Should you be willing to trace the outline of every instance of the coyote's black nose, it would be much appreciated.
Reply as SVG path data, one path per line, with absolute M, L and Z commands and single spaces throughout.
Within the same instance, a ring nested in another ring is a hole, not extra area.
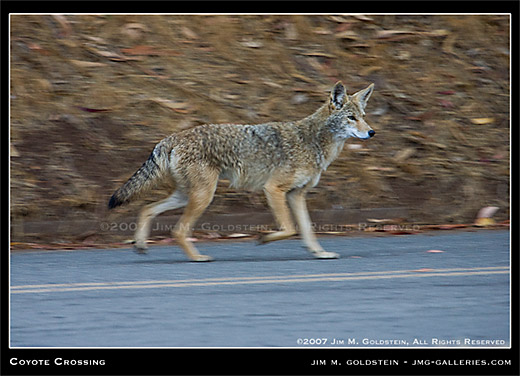
M 375 131 L 373 130 L 372 130 L 368 131 L 368 133 L 369 137 L 373 137 L 375 135 Z

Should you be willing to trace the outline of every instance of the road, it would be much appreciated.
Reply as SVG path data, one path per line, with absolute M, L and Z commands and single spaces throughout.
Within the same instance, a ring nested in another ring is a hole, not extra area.
M 315 260 L 302 249 L 300 239 L 287 240 L 259 246 L 250 241 L 197 243 L 201 253 L 212 255 L 217 261 L 210 263 L 188 263 L 178 246 L 152 247 L 148 255 L 139 255 L 128 249 L 28 252 L 16 252 L 11 255 L 10 342 L 12 347 L 348 347 L 509 346 L 510 316 L 509 231 L 482 230 L 473 232 L 439 232 L 415 235 L 374 237 L 324 237 L 319 240 L 325 249 L 342 255 L 339 260 Z

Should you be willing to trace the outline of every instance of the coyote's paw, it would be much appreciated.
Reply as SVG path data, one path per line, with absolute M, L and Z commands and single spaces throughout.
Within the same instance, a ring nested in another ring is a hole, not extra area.
M 320 252 L 314 252 L 314 257 L 320 259 L 336 259 L 340 258 L 340 255 L 336 253 L 332 252 L 322 251 L 318 251 Z
M 256 241 L 256 245 L 261 245 L 265 244 L 269 242 L 270 241 L 266 239 L 266 235 L 260 235 Z
M 197 255 L 190 259 L 193 262 L 209 262 L 214 260 L 214 258 L 210 256 L 206 255 Z
M 287 230 L 282 230 L 284 231 L 279 231 L 266 234 L 262 234 L 258 239 L 257 244 L 260 245 L 275 241 L 287 239 L 294 235 L 295 235 L 295 231 Z
M 136 253 L 141 254 L 147 254 L 148 252 L 148 247 L 145 243 L 141 242 L 135 242 L 134 245 L 134 249 Z

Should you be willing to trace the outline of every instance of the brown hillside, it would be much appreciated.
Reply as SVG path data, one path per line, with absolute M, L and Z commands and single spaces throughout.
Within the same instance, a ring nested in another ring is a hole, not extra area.
M 173 132 L 209 122 L 257 123 L 299 119 L 315 111 L 328 97 L 328 92 L 335 82 L 342 79 L 350 94 L 374 82 L 376 87 L 367 109 L 367 120 L 378 134 L 371 141 L 349 140 L 339 159 L 331 165 L 308 198 L 310 210 L 326 209 L 349 210 L 398 207 L 407 209 L 407 223 L 471 223 L 483 206 L 498 206 L 497 221 L 509 217 L 510 95 L 509 16 L 501 16 L 179 16 L 19 16 L 11 16 L 11 199 L 12 241 L 42 241 L 53 234 L 22 230 L 27 222 L 114 221 L 135 214 L 142 203 L 162 194 L 158 191 L 146 199 L 109 213 L 106 207 L 111 194 L 145 161 L 156 142 Z M 263 194 L 231 190 L 221 183 L 208 213 L 268 212 Z M 93 229 L 85 235 L 108 242 L 111 234 Z

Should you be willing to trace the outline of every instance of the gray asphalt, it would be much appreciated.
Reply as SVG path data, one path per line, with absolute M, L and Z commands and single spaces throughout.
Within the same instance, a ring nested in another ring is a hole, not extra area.
M 314 260 L 301 246 L 300 239 L 287 240 L 259 246 L 251 242 L 217 242 L 196 244 L 201 252 L 213 256 L 217 261 L 210 263 L 189 263 L 177 246 L 151 247 L 148 255 L 139 255 L 128 249 L 63 251 L 19 252 L 11 254 L 10 343 L 12 347 L 352 347 L 423 347 L 438 346 L 475 347 L 508 347 L 510 338 L 510 316 L 509 231 L 483 231 L 438 233 L 416 235 L 375 237 L 324 237 L 319 240 L 325 249 L 342 255 L 339 260 Z

